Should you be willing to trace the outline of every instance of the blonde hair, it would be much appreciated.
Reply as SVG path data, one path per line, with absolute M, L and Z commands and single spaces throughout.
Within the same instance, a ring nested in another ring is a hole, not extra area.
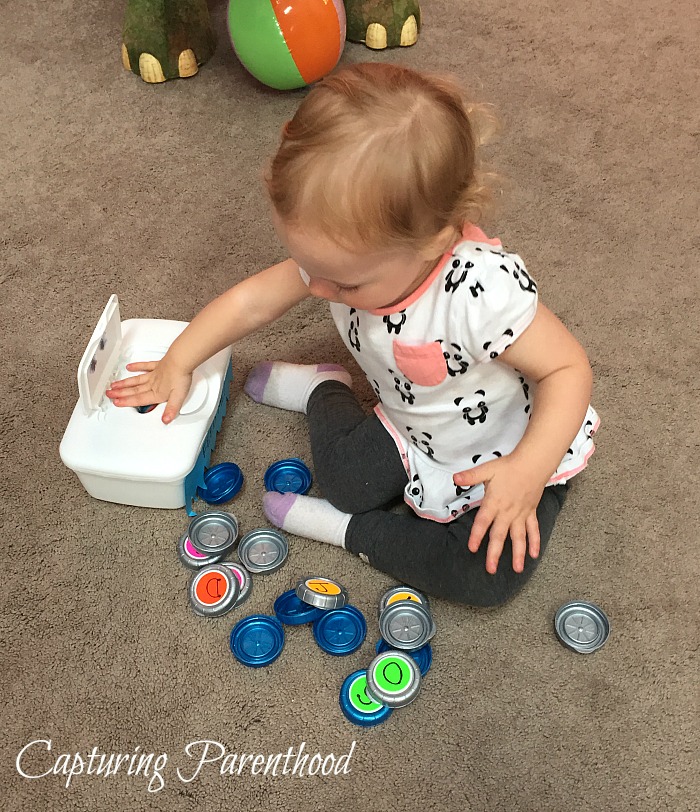
M 479 170 L 476 150 L 498 126 L 490 106 L 467 103 L 458 85 L 451 77 L 425 74 L 400 66 L 367 63 L 344 67 L 311 88 L 292 119 L 283 128 L 281 142 L 265 176 L 270 199 L 279 217 L 285 222 L 318 229 L 341 244 L 353 247 L 376 248 L 386 246 L 421 249 L 449 225 L 460 234 L 465 223 L 478 223 L 493 202 L 491 174 Z

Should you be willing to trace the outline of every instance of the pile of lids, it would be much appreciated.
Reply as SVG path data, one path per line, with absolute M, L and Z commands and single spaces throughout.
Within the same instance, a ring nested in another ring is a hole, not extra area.
M 238 540 L 239 528 L 237 519 L 233 514 L 222 511 L 207 511 L 196 516 L 178 542 L 178 557 L 186 567 L 197 571 L 190 582 L 189 591 L 190 604 L 196 614 L 208 617 L 218 617 L 239 606 L 250 596 L 252 588 L 251 573 L 270 573 L 280 569 L 288 556 L 288 545 L 285 536 L 276 530 L 261 527 L 248 533 L 239 542 L 237 552 L 239 562 L 224 560 Z

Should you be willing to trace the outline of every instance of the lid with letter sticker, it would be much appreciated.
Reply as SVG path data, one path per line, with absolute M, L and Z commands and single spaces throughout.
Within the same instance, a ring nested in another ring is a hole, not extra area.
M 342 712 L 351 723 L 363 727 L 372 727 L 385 721 L 394 712 L 392 708 L 374 699 L 367 694 L 367 670 L 358 670 L 349 675 L 344 681 L 340 691 L 339 702 Z
M 214 555 L 207 555 L 199 552 L 192 544 L 186 531 L 178 541 L 178 555 L 180 562 L 189 569 L 198 570 L 205 566 L 216 563 L 222 558 L 222 554 Z
M 239 583 L 228 568 L 220 564 L 215 564 L 206 567 L 199 571 L 192 579 L 189 590 L 190 603 L 196 614 L 208 617 L 218 617 L 229 611 L 235 604 L 240 591 Z
M 347 604 L 348 598 L 347 590 L 339 583 L 330 579 L 321 577 L 312 577 L 300 581 L 296 587 L 296 595 L 303 601 L 324 610 L 341 608 Z
M 403 707 L 411 703 L 418 696 L 421 681 L 420 670 L 414 660 L 405 652 L 393 650 L 378 654 L 372 661 L 367 670 L 367 696 L 391 707 Z

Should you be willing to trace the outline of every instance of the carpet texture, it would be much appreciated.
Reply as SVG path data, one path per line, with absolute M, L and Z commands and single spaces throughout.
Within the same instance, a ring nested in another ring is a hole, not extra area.
M 110 293 L 120 296 L 122 316 L 187 320 L 227 286 L 284 257 L 270 224 L 260 173 L 304 91 L 278 94 L 249 78 L 229 46 L 224 2 L 210 2 L 219 42 L 215 56 L 196 77 L 151 87 L 122 69 L 119 52 L 124 1 L 1 0 L 0 236 L 3 502 L 0 793 L 2 810 L 386 809 L 533 812 L 698 809 L 698 745 L 698 316 L 698 8 L 695 0 L 570 0 L 424 0 L 424 29 L 414 48 L 378 53 L 348 43 L 342 61 L 387 61 L 454 73 L 501 112 L 506 127 L 488 157 L 511 180 L 494 233 L 526 259 L 545 300 L 588 349 L 595 374 L 594 403 L 602 418 L 597 454 L 575 483 L 545 559 L 525 592 L 503 608 L 485 613 L 434 600 L 434 663 L 417 701 L 374 730 L 352 727 L 341 715 L 336 698 L 344 677 L 369 663 L 377 639 L 376 602 L 392 581 L 346 552 L 292 536 L 290 560 L 275 575 L 257 577 L 247 606 L 217 620 L 195 618 L 187 603 L 188 572 L 177 561 L 175 544 L 188 523 L 184 511 L 136 508 L 92 500 L 60 460 L 57 448 L 77 398 L 74 370 Z M 351 364 L 323 302 L 307 301 L 276 324 L 234 347 L 234 385 L 213 461 L 236 460 L 246 475 L 246 487 L 231 505 L 244 531 L 264 525 L 262 474 L 272 461 L 290 455 L 310 459 L 304 416 L 255 405 L 241 391 L 247 372 L 260 359 Z M 228 634 L 236 618 L 254 612 L 271 613 L 274 598 L 309 572 L 339 579 L 368 619 L 368 639 L 359 651 L 341 660 L 321 653 L 307 627 L 289 629 L 281 658 L 268 669 L 245 669 L 228 652 Z M 552 623 L 556 607 L 573 598 L 593 600 L 608 612 L 613 630 L 605 647 L 591 656 L 576 655 L 556 642 Z M 338 774 L 299 776 L 301 756 L 319 753 Z M 233 755 L 281 755 L 276 774 L 256 774 L 263 762 L 233 761 Z M 101 754 L 133 755 L 115 775 L 96 774 Z M 201 740 L 211 740 L 208 763 L 196 774 Z M 372 392 L 351 365 L 358 389 L 369 409 Z

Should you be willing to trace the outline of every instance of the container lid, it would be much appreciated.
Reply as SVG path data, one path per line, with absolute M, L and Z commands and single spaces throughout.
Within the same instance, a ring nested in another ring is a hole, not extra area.
M 235 543 L 238 536 L 238 524 L 235 515 L 221 511 L 207 511 L 194 517 L 190 523 L 188 533 L 190 540 L 197 551 L 206 554 L 215 554 L 224 555 Z
M 264 482 L 266 490 L 282 493 L 289 493 L 306 494 L 310 488 L 312 480 L 311 472 L 304 462 L 298 458 L 290 458 L 278 461 L 269 466 L 264 476 Z
M 429 642 L 418 649 L 407 652 L 418 666 L 423 678 L 428 672 L 432 664 L 432 648 Z M 380 638 L 376 645 L 376 653 L 379 654 L 393 649 L 384 639 Z
M 341 608 L 347 604 L 348 596 L 347 590 L 339 583 L 323 577 L 312 577 L 299 582 L 296 587 L 296 594 L 304 602 L 325 610 Z
M 230 648 L 233 655 L 242 663 L 250 667 L 261 667 L 269 665 L 277 659 L 283 650 L 285 637 L 283 627 L 277 618 L 261 614 L 256 614 L 241 619 L 233 628 L 230 635 Z
M 192 544 L 186 531 L 179 539 L 177 547 L 179 559 L 183 565 L 190 569 L 196 570 L 208 565 L 216 563 L 222 558 L 222 554 L 216 555 L 208 555 L 200 553 Z
M 367 670 L 358 670 L 349 675 L 344 681 L 340 689 L 339 702 L 342 712 L 351 723 L 363 727 L 372 727 L 385 721 L 394 712 L 392 708 L 370 697 L 367 693 Z
M 313 627 L 314 638 L 320 647 L 327 653 L 337 656 L 342 656 L 350 654 L 358 649 L 362 644 L 366 635 L 367 627 L 365 619 L 361 612 L 354 606 L 348 605 L 341 608 L 322 612 L 322 616 L 314 622 Z
M 387 606 L 400 600 L 410 600 L 421 604 L 430 612 L 430 607 L 428 598 L 420 592 L 410 587 L 402 586 L 395 586 L 386 591 L 380 600 L 378 610 L 379 616 Z
M 282 623 L 289 625 L 300 625 L 312 623 L 324 614 L 323 610 L 315 607 L 301 600 L 297 597 L 295 589 L 290 589 L 279 596 L 275 601 L 274 606 L 274 610 L 277 617 Z
M 218 505 L 229 501 L 237 495 L 243 484 L 244 478 L 240 468 L 233 462 L 223 462 L 208 469 L 204 474 L 204 487 L 199 487 L 198 492 L 201 499 L 210 504 Z
M 405 652 L 392 650 L 377 655 L 372 661 L 367 670 L 367 692 L 368 696 L 391 707 L 404 707 L 414 700 L 419 693 L 421 680 L 419 668 L 412 658 Z
M 252 578 L 249 572 L 241 565 L 234 562 L 226 561 L 222 561 L 221 564 L 230 570 L 239 584 L 239 594 L 236 600 L 233 608 L 236 608 L 246 601 L 252 592 L 253 584 Z
M 412 600 L 400 600 L 386 607 L 379 619 L 380 634 L 391 647 L 407 651 L 420 648 L 424 645 L 434 636 L 435 626 L 432 617 L 424 606 Z
M 600 607 L 592 603 L 576 600 L 565 604 L 558 609 L 554 618 L 555 631 L 560 641 L 567 647 L 579 653 L 586 654 L 591 653 L 603 646 L 609 636 L 610 624 L 607 616 Z
M 99 319 L 78 366 L 77 378 L 81 404 L 87 415 L 98 408 L 110 379 L 117 367 L 121 351 L 122 335 L 118 296 L 112 295 Z
M 238 597 L 240 589 L 238 582 L 228 568 L 219 564 L 214 564 L 204 568 L 193 577 L 189 589 L 189 596 L 191 605 L 196 614 L 208 617 L 218 617 L 232 609 Z
M 238 555 L 241 562 L 250 572 L 258 574 L 265 573 L 271 573 L 279 569 L 284 563 L 288 554 L 288 545 L 285 536 L 281 533 L 273 529 L 261 528 L 249 532 L 241 540 L 238 547 Z

